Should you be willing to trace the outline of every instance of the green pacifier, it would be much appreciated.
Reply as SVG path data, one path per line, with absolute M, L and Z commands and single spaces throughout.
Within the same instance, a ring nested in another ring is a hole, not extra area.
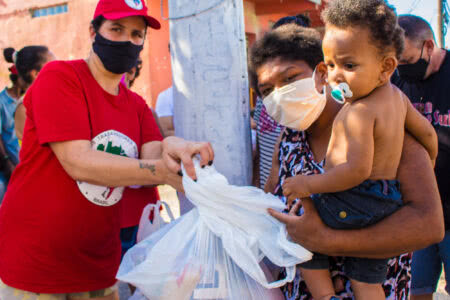
M 352 90 L 351 92 L 350 88 L 347 83 L 343 82 L 341 84 L 340 82 L 337 86 L 333 87 L 333 89 L 331 93 L 332 98 L 337 102 L 341 104 L 343 104 L 344 103 L 346 98 L 351 98 L 353 95 Z

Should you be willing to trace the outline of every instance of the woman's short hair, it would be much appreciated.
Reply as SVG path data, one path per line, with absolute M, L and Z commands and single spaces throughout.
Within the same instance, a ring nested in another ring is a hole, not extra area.
M 263 65 L 269 61 L 276 59 L 284 61 L 303 61 L 313 69 L 323 60 L 322 44 L 320 34 L 317 30 L 296 25 L 297 24 L 286 24 L 268 32 L 259 40 L 255 42 L 250 51 L 249 58 L 249 77 L 251 85 L 259 95 L 258 87 L 257 70 Z

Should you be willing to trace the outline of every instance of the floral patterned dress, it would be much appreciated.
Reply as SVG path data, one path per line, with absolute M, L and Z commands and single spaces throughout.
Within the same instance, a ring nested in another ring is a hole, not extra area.
M 317 174 L 324 172 L 324 161 L 320 162 L 316 162 L 307 140 L 307 136 L 306 132 L 299 132 L 286 128 L 282 137 L 279 148 L 279 159 L 280 165 L 279 174 L 279 178 L 275 193 L 282 201 L 286 203 L 286 199 L 283 195 L 282 186 L 286 178 L 294 176 L 298 174 L 308 175 Z M 409 299 L 410 284 L 411 276 L 411 263 L 412 253 L 407 253 L 390 259 L 386 281 L 382 284 L 385 292 L 387 300 L 405 300 Z M 343 271 L 343 259 L 340 257 L 330 257 L 330 270 L 333 282 L 339 287 L 338 296 L 345 300 L 353 299 L 353 295 L 349 279 L 345 275 Z M 299 268 L 293 282 L 284 286 L 282 290 L 287 300 L 312 300 L 313 298 L 308 290 L 305 282 L 301 277 Z M 279 277 L 285 277 L 284 271 Z

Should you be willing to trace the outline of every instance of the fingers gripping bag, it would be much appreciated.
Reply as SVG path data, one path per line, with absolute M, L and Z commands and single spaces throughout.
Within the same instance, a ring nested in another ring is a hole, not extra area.
M 193 210 L 156 231 L 129 250 L 125 255 L 116 278 L 137 287 L 142 295 L 151 300 L 277 300 L 283 298 L 278 288 L 294 279 L 296 265 L 311 259 L 312 253 L 288 239 L 285 226 L 267 213 L 268 207 L 281 211 L 286 207 L 278 198 L 255 187 L 242 187 L 230 185 L 225 177 L 216 171 L 214 166 L 199 167 L 199 162 L 195 161 L 197 183 L 187 175 L 183 175 L 183 184 L 187 198 L 196 206 Z M 262 261 L 265 257 L 275 265 L 286 268 L 287 277 L 274 282 Z

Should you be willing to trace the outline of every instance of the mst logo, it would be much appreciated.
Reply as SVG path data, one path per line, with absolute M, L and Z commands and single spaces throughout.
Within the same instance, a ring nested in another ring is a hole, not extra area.
M 108 130 L 96 136 L 91 142 L 93 149 L 100 151 L 122 156 L 133 158 L 138 158 L 138 149 L 136 143 L 124 134 L 114 130 Z M 80 191 L 88 200 L 97 205 L 104 206 L 110 206 L 116 204 L 122 198 L 124 187 L 107 187 L 91 184 L 84 182 L 77 181 Z
M 137 10 L 141 10 L 143 8 L 143 4 L 141 0 L 125 0 L 125 3 L 130 7 Z

